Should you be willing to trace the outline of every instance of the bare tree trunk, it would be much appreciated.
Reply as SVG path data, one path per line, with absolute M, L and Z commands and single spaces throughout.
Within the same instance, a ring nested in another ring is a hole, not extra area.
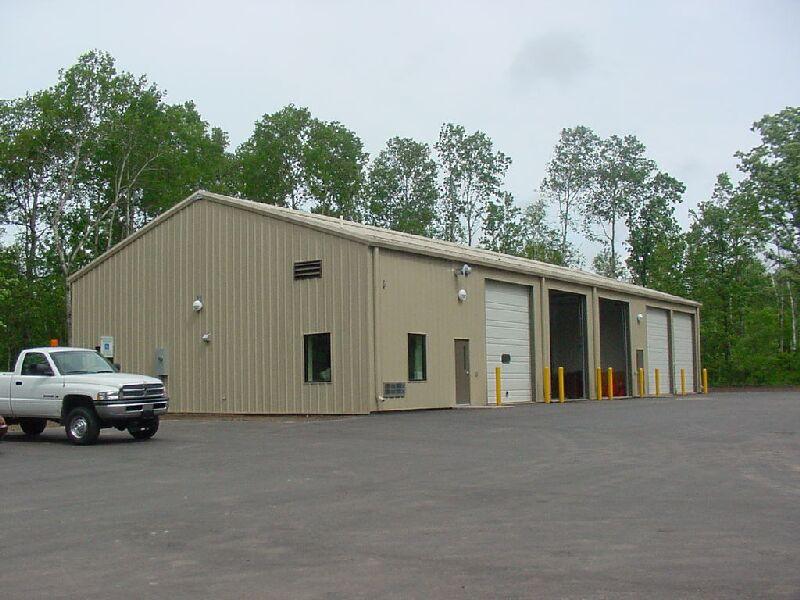
M 732 297 L 728 296 L 726 304 L 726 309 L 723 324 L 725 335 L 725 361 L 730 374 L 730 367 L 732 355 L 732 310 Z
M 614 278 L 617 278 L 616 249 L 616 215 L 613 215 L 611 221 L 610 253 L 611 266 L 611 270 Z
M 572 199 L 570 186 L 568 182 L 563 196 L 562 205 L 563 209 L 561 210 L 562 220 L 561 243 L 561 249 L 562 257 L 566 257 L 567 239 L 569 231 L 570 215 L 570 211 Z
M 66 327 L 67 345 L 71 345 L 72 341 L 72 304 L 70 284 L 65 281 L 65 303 L 66 323 Z
M 117 210 L 115 206 L 109 218 L 109 227 L 108 234 L 107 238 L 106 251 L 110 249 L 112 245 L 113 233 L 113 227 L 116 216 Z
M 778 307 L 779 325 L 779 353 L 785 353 L 785 334 L 784 336 L 785 323 L 784 306 L 783 297 L 780 291 L 779 285 L 774 274 L 771 277 Z
M 793 287 L 790 281 L 786 280 L 786 285 L 788 292 L 790 306 L 791 328 L 792 335 L 790 348 L 793 353 L 797 351 L 797 340 L 798 338 L 797 323 L 796 304 L 793 292 Z
M 37 228 L 38 224 L 38 193 L 34 198 L 32 204 L 29 219 L 27 224 L 29 240 L 27 246 L 26 264 L 25 268 L 27 281 L 33 281 L 35 274 L 36 264 L 36 260 L 38 256 L 38 249 L 39 241 Z

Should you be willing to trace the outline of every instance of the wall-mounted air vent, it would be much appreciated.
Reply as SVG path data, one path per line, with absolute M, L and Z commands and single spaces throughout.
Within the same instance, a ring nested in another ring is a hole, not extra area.
M 322 277 L 322 260 L 311 260 L 294 263 L 293 274 L 295 280 L 303 279 L 320 278 Z
M 404 382 L 384 382 L 383 387 L 383 398 L 401 398 L 405 397 L 406 385 Z

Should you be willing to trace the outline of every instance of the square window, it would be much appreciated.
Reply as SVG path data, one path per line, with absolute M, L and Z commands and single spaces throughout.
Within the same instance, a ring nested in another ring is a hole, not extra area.
M 308 383 L 326 383 L 331 382 L 331 358 L 330 333 L 320 333 L 304 335 L 304 381 Z
M 408 336 L 408 381 L 425 381 L 427 376 L 426 367 L 426 336 L 423 334 L 410 334 Z

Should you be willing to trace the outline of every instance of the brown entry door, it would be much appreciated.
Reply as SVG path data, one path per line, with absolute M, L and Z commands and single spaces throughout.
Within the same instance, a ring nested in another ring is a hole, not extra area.
M 469 376 L 470 372 L 469 351 L 469 340 L 465 340 L 455 339 L 454 344 L 455 368 L 455 382 L 456 404 L 470 404 L 470 381 Z

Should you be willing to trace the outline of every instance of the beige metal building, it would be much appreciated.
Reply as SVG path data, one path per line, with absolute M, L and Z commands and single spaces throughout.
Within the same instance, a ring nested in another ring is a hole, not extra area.
M 124 370 L 164 377 L 176 412 L 247 414 L 330 414 L 495 404 L 495 366 L 502 369 L 501 397 L 505 403 L 543 400 L 543 366 L 551 367 L 554 393 L 557 367 L 564 367 L 565 392 L 568 398 L 596 398 L 596 368 L 614 367 L 614 391 L 617 396 L 638 394 L 637 368 L 646 370 L 645 392 L 653 395 L 657 368 L 662 395 L 677 389 L 683 368 L 688 391 L 695 391 L 699 377 L 698 303 L 580 271 L 264 204 L 198 191 L 71 277 L 73 308 L 72 344 L 96 348 L 102 338 Z

